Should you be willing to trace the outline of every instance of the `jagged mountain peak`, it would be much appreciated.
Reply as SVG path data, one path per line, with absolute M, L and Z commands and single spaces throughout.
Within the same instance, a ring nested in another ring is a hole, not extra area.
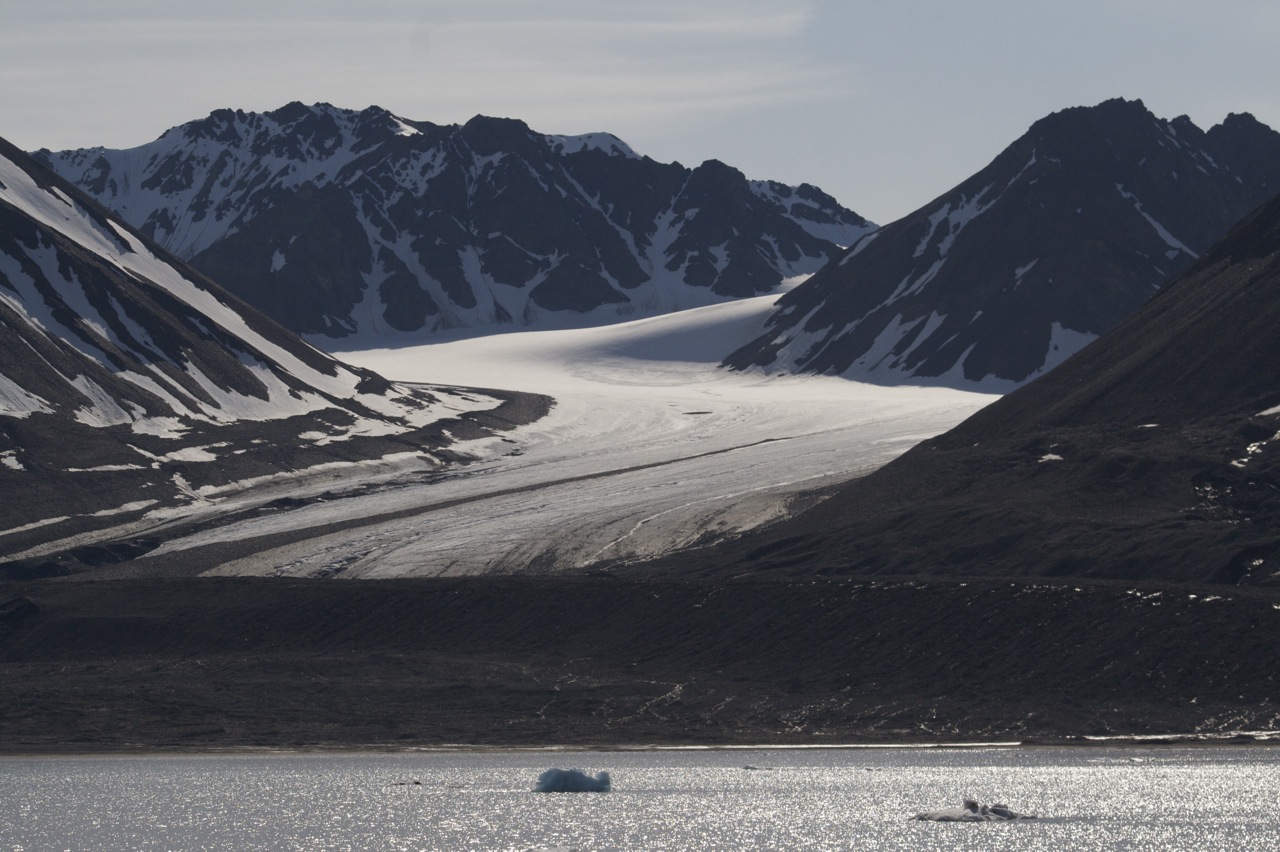
M 1051 123 L 1057 121 L 1078 119 L 1112 121 L 1119 117 L 1127 117 L 1132 119 L 1145 118 L 1155 119 L 1154 115 L 1146 106 L 1144 101 L 1139 98 L 1131 99 L 1117 96 L 1100 101 L 1093 105 L 1075 105 L 1056 110 L 1032 123 L 1032 127 L 1044 123 Z
M 1165 121 L 1154 116 L 1141 101 L 1111 99 L 1093 107 L 1072 107 L 1041 118 L 982 170 L 918 210 L 868 236 L 804 284 L 784 296 L 762 336 L 725 359 L 731 367 L 840 374 L 869 381 L 936 384 L 1005 391 L 1043 373 L 1134 312 L 1172 276 L 1190 264 L 1244 214 L 1280 190 L 1280 134 L 1260 124 L 1237 119 L 1203 132 L 1186 118 Z
M 1243 112 L 1241 113 L 1229 113 L 1221 123 L 1211 128 L 1209 132 L 1212 133 L 1216 130 L 1220 132 L 1228 132 L 1242 130 L 1249 131 L 1267 127 L 1251 113 Z
M 1142 100 L 1116 97 L 1091 106 L 1079 105 L 1055 111 L 1033 122 L 1024 137 L 1059 140 L 1064 143 L 1074 141 L 1103 147 L 1125 141 L 1125 132 L 1132 133 L 1145 130 L 1155 123 L 1168 133 L 1168 127 L 1175 124 L 1194 126 L 1186 116 L 1167 121 L 1160 119 L 1148 109 Z
M 532 131 L 523 120 L 507 117 L 477 114 L 461 126 L 463 130 L 477 136 L 484 136 L 489 135 L 500 136 L 509 134 L 514 135 L 531 135 Z
M 173 162 L 177 151 L 197 160 L 216 160 L 218 153 L 239 151 L 271 162 L 277 168 L 295 168 L 312 163 L 349 159 L 362 152 L 402 137 L 422 135 L 433 136 L 448 128 L 403 118 L 375 104 L 358 111 L 321 103 L 307 105 L 296 101 L 278 109 L 264 112 L 250 112 L 229 108 L 217 109 L 208 116 L 169 129 L 154 142 L 129 151 L 150 158 L 148 164 L 154 173 L 158 165 L 153 158 L 158 155 Z M 68 152 L 39 151 L 37 157 L 50 165 Z M 82 149 L 101 155 L 119 154 L 102 148 Z
M 535 132 L 522 120 L 511 118 L 476 115 L 455 130 L 453 134 L 460 143 L 475 156 L 483 158 L 514 154 L 531 163 L 552 157 L 555 153 L 554 137 Z

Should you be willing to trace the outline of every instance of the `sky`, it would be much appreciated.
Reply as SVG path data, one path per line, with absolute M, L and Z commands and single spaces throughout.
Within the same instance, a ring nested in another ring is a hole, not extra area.
M 1247 112 L 1280 130 L 1280 5 L 1271 0 L 1072 0 L 627 0 L 163 0 L 0 0 L 0 135 L 22 148 L 134 147 L 221 107 L 265 112 L 295 100 L 358 109 L 376 104 L 406 118 L 450 125 L 479 114 L 519 118 L 540 132 L 566 135 L 608 130 L 653 159 L 693 166 L 714 157 L 754 178 L 813 184 L 882 225 L 917 209 L 983 167 L 1038 119 L 1058 110 L 1118 97 L 1141 99 L 1160 118 L 1186 115 L 1206 130 L 1232 112 Z

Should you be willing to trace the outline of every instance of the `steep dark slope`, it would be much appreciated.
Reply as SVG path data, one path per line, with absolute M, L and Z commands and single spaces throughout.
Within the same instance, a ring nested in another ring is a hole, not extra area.
M 1068 109 L 1040 120 L 981 172 L 919 210 L 869 236 L 782 300 L 764 335 L 726 358 L 732 367 L 843 374 L 854 378 L 891 383 L 920 383 L 1007 390 L 1053 367 L 1140 308 L 1173 275 L 1183 270 L 1243 216 L 1280 191 L 1280 135 L 1247 115 L 1232 115 L 1205 133 L 1184 117 L 1168 121 L 1156 118 L 1138 101 L 1111 100 L 1094 107 Z
M 569 137 L 538 134 L 518 120 L 478 117 L 458 127 L 405 120 L 375 106 L 360 112 L 296 103 L 262 115 L 224 110 L 169 131 L 153 143 L 126 151 L 90 149 L 36 155 L 150 237 L 295 331 L 333 337 L 500 325 L 591 324 L 771 292 L 787 277 L 811 273 L 874 226 L 813 187 L 749 180 L 737 170 L 713 160 L 693 169 L 643 158 L 609 133 Z
M 948 433 L 922 444 L 867 478 L 845 484 L 815 509 L 728 548 L 688 554 L 674 570 L 743 573 L 977 575 L 1098 577 L 1252 584 L 1280 584 L 1280 317 L 1280 202 L 1279 198 L 1263 206 L 1144 309 L 1056 370 L 984 409 Z
M 145 513 L 207 507 L 251 481 L 296 476 L 317 467 L 377 462 L 434 471 L 449 457 L 443 426 L 501 405 L 501 400 L 479 394 L 391 383 L 368 371 L 348 367 L 315 349 L 168 255 L 26 155 L 0 140 L 0 495 L 0 558 L 139 518 Z

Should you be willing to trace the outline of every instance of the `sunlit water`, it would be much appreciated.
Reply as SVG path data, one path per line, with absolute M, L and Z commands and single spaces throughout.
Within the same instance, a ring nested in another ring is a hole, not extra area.
M 733 750 L 723 751 L 423 753 L 401 754 L 0 758 L 0 850 L 444 850 L 608 849 L 1125 850 L 1280 850 L 1280 748 L 1162 748 L 1156 749 Z M 908 821 L 918 811 L 958 806 L 964 795 L 1040 815 L 1034 822 L 964 824 Z M 539 772 L 554 765 L 611 772 L 613 793 L 541 794 L 530 792 Z

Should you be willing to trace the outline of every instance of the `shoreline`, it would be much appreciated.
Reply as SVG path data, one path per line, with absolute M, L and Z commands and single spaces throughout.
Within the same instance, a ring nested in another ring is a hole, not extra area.
M 79 746 L 51 750 L 44 746 L 30 750 L 0 744 L 0 760 L 127 757 L 132 758 L 167 757 L 395 755 L 436 754 L 545 753 L 552 754 L 650 752 L 842 751 L 1037 750 L 1148 750 L 1221 748 L 1236 749 L 1280 747 L 1280 731 L 1252 731 L 1217 734 L 1181 734 L 1118 736 L 1069 736 L 1020 741 L 949 741 L 939 742 L 813 743 L 624 744 L 510 745 L 469 743 L 411 746 L 375 743 L 364 745 L 249 746 L 243 745 L 174 747 L 117 745 L 94 749 Z

